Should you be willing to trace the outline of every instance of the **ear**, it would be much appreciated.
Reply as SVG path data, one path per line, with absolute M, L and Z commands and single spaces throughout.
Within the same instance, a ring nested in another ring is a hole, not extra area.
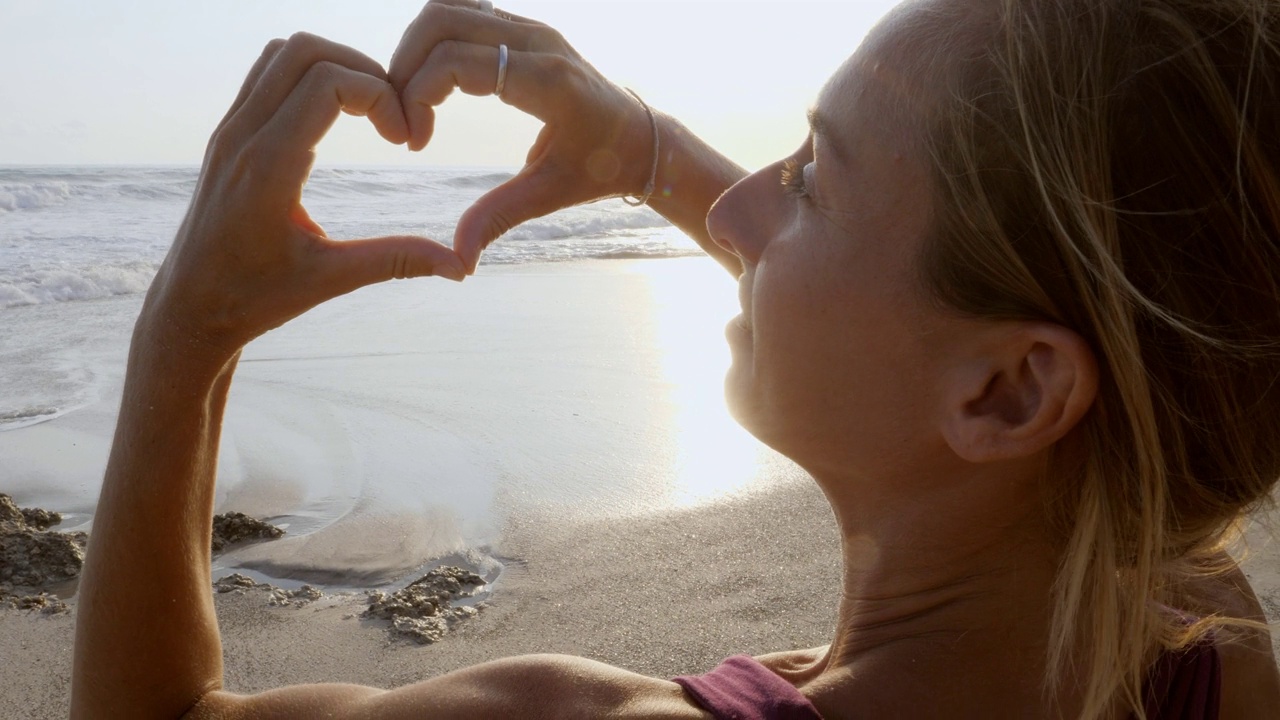
M 1050 323 L 1020 322 L 993 325 L 989 334 L 984 332 L 975 354 L 962 361 L 948 374 L 942 430 L 945 440 L 960 458 L 977 463 L 1026 457 L 1042 451 L 1070 433 L 1092 405 L 1097 393 L 1098 373 L 1095 355 L 1082 337 L 1067 328 Z

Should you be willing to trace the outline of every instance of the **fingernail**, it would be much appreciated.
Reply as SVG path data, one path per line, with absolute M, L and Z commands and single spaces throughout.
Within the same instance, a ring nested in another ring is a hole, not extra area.
M 438 269 L 437 274 L 441 277 L 460 283 L 465 279 L 465 273 L 459 268 L 451 266 L 445 266 Z

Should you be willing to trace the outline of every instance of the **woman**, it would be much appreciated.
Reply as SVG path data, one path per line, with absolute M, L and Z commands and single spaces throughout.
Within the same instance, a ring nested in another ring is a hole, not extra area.
M 466 0 L 432 2 L 406 33 L 388 73 L 360 53 L 307 35 L 269 45 L 210 144 L 194 203 L 137 321 L 121 415 L 81 591 L 73 696 L 76 717 L 1010 717 L 1266 717 L 1280 707 L 1280 684 L 1257 599 L 1220 547 L 1231 524 L 1270 495 L 1280 466 L 1280 141 L 1280 4 L 1269 0 L 914 2 L 889 15 L 825 87 L 811 115 L 812 136 L 789 158 L 750 176 L 598 74 L 549 28 Z M 220 644 L 209 592 L 208 536 L 220 415 L 242 345 L 328 298 L 385 278 L 437 274 L 460 281 L 486 244 L 519 222 L 577 202 L 639 193 L 740 277 L 743 314 L 727 331 L 734 358 L 725 386 L 732 409 L 747 429 L 809 470 L 829 498 L 843 533 L 844 585 L 834 637 L 826 648 L 731 660 L 707 676 L 672 683 L 569 657 L 512 657 L 390 691 L 348 686 L 295 686 L 244 698 L 221 690 Z M 420 149 L 430 139 L 432 108 L 456 86 L 472 94 L 494 93 L 546 122 L 523 172 L 479 201 L 460 222 L 453 252 L 423 240 L 396 237 L 342 244 L 328 242 L 298 203 L 315 144 L 340 110 L 367 115 L 387 140 Z

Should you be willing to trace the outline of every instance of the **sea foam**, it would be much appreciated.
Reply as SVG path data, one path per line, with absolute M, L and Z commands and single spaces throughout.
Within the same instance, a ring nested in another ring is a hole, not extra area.
M 39 304 L 99 299 L 114 296 L 142 293 L 147 289 L 157 269 L 157 264 L 139 261 L 113 265 L 90 266 L 78 269 L 58 269 L 42 270 L 16 276 L 0 273 L 0 308 Z
M 70 185 L 65 181 L 0 184 L 0 212 L 11 212 L 44 208 L 64 203 L 71 195 Z

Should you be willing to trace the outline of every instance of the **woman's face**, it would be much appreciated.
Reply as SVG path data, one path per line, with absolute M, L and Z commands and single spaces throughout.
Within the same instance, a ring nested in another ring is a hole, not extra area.
M 726 379 L 726 393 L 733 413 L 753 434 L 813 472 L 874 472 L 876 463 L 894 462 L 894 455 L 919 452 L 937 412 L 938 359 L 959 328 L 927 302 L 916 273 L 916 261 L 930 225 L 931 183 L 907 114 L 921 88 L 910 89 L 900 67 L 890 60 L 904 50 L 895 40 L 895 15 L 878 27 L 828 83 L 810 115 L 812 134 L 793 156 L 743 179 L 718 200 L 707 217 L 711 237 L 740 255 L 745 269 L 738 289 L 743 312 L 726 330 L 734 361 Z

